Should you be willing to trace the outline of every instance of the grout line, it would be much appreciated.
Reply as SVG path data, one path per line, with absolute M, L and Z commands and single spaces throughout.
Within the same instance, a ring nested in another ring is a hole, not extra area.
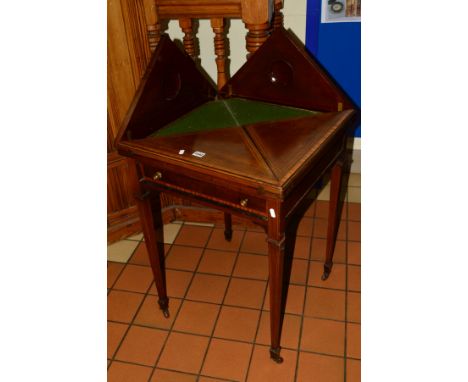
M 295 369 L 294 374 L 294 381 L 297 381 L 298 375 L 299 364 L 301 348 L 302 337 L 303 331 L 303 326 L 308 293 L 308 288 L 307 288 L 309 280 L 310 268 L 311 264 L 310 259 L 312 255 L 312 244 L 313 240 L 311 238 L 311 242 L 309 248 L 309 255 L 307 263 L 306 275 L 305 284 L 305 290 L 301 316 L 300 318 L 299 335 L 297 347 L 297 353 Z M 311 230 L 311 236 L 312 238 L 314 233 L 315 227 L 315 222 L 313 222 Z M 314 219 L 316 212 L 317 206 L 315 204 L 314 213 Z
M 190 280 L 185 291 L 184 296 L 180 299 L 181 301 L 180 306 L 168 331 L 168 334 L 164 342 L 160 352 L 153 367 L 153 370 L 149 377 L 148 382 L 150 382 L 162 355 L 165 349 L 165 347 L 170 336 L 173 331 L 173 328 L 182 308 L 186 296 L 191 286 L 196 273 L 195 271 L 194 271 Z M 175 243 L 185 223 L 182 223 L 180 228 L 173 242 Z M 208 237 L 207 242 L 209 241 L 213 232 L 213 228 L 212 228 Z M 197 268 L 201 260 L 202 256 L 201 255 L 198 261 Z
M 139 246 L 139 244 L 137 244 L 133 250 L 132 253 L 127 260 L 115 280 L 111 287 L 111 288 L 108 289 L 107 298 L 114 289 L 113 288 L 123 273 L 129 263 L 128 262 L 133 256 Z M 119 350 L 131 326 L 131 322 L 127 328 L 118 345 L 114 351 L 111 358 L 107 369 L 108 371 L 114 361 L 115 357 Z M 137 308 L 136 312 L 133 317 L 131 321 L 132 323 L 136 316 L 138 312 L 144 301 L 145 297 L 144 296 L 140 304 Z
M 249 372 L 250 374 L 250 369 L 255 348 L 257 344 L 257 338 L 263 314 L 263 312 L 268 312 L 263 310 L 263 306 L 265 305 L 265 299 L 268 298 L 267 295 L 269 296 L 269 284 L 268 280 L 264 292 L 262 304 L 260 312 L 254 337 L 253 344 L 247 368 L 246 376 L 246 380 L 248 380 Z M 271 313 L 266 313 L 269 314 Z
M 245 230 L 240 243 L 239 250 L 237 251 L 231 274 L 228 281 L 224 294 L 223 298 L 220 305 L 211 333 L 208 343 L 208 345 L 205 351 L 200 368 L 199 376 L 196 381 L 199 381 L 206 359 L 214 334 L 215 330 L 217 326 L 219 317 L 221 313 L 222 307 L 224 306 L 224 302 L 230 286 L 232 277 L 232 272 L 234 272 L 240 252 L 240 248 L 241 248 L 244 241 L 246 234 Z M 198 265 L 197 268 L 198 271 Z

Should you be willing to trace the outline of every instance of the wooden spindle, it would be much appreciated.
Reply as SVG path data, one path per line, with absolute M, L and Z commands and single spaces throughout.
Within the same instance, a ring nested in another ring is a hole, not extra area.
M 248 31 L 246 38 L 246 47 L 248 52 L 247 59 L 265 42 L 269 35 L 269 22 L 259 24 L 246 24 Z
M 217 81 L 218 89 L 221 89 L 227 81 L 226 64 L 226 50 L 225 27 L 225 22 L 223 18 L 212 18 L 211 21 L 211 26 L 215 34 L 214 39 L 214 47 L 216 56 L 217 74 Z
M 183 41 L 184 47 L 186 51 L 192 59 L 196 59 L 197 56 L 195 46 L 195 42 L 193 30 L 193 26 L 192 19 L 188 18 L 183 18 L 179 19 L 179 24 L 184 34 Z
M 148 41 L 151 53 L 155 50 L 159 42 L 161 35 L 161 27 L 159 23 L 159 19 L 157 10 L 157 6 L 154 0 L 143 0 L 143 5 L 145 17 L 147 33 Z
M 274 29 L 284 26 L 284 17 L 282 12 L 283 4 L 283 0 L 275 0 L 274 7 L 274 13 L 272 23 L 273 30 Z
M 160 29 L 161 31 L 160 25 L 161 24 L 157 23 L 152 25 L 147 25 L 147 30 L 148 40 L 151 52 L 153 52 L 156 48 L 159 42 L 161 36 Z

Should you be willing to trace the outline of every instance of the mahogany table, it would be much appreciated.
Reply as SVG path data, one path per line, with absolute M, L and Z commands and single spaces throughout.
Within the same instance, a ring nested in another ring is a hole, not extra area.
M 165 35 L 161 39 L 118 137 L 118 149 L 121 154 L 133 158 L 132 183 L 140 213 L 144 234 L 159 297 L 158 302 L 165 316 L 169 317 L 169 301 L 167 297 L 160 192 L 168 193 L 225 211 L 225 238 L 230 241 L 232 235 L 231 214 L 243 215 L 266 230 L 268 245 L 271 337 L 270 357 L 280 363 L 280 338 L 291 268 L 297 224 L 311 201 L 309 196 L 315 184 L 331 169 L 330 208 L 325 266 L 322 280 L 330 274 L 341 206 L 339 195 L 346 150 L 346 138 L 356 121 L 356 112 L 353 104 L 289 32 L 279 27 L 218 93 L 187 54 L 183 52 Z

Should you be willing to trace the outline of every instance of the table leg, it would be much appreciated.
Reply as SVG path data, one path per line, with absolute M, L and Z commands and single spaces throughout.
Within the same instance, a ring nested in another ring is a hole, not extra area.
M 324 266 L 324 271 L 322 275 L 322 280 L 326 280 L 328 278 L 332 268 L 333 262 L 333 257 L 339 225 L 343 202 L 340 197 L 342 180 L 343 160 L 338 160 L 334 166 L 333 165 L 331 176 L 329 209 L 326 251 L 326 258 Z
M 279 203 L 271 203 L 268 207 L 269 210 L 274 209 L 276 217 L 269 217 L 268 230 L 267 229 L 268 237 L 269 285 L 270 311 L 270 319 L 271 339 L 270 356 L 276 363 L 282 363 L 283 359 L 280 355 L 280 343 L 282 326 L 284 314 L 285 296 L 284 279 L 285 251 L 286 237 L 284 228 L 285 224 L 283 217 L 281 216 Z
M 146 191 L 141 188 L 137 177 L 135 168 L 131 176 L 133 179 L 133 186 L 136 196 L 135 200 L 138 208 L 148 254 L 158 294 L 158 303 L 165 317 L 169 317 L 167 290 L 166 284 L 163 227 L 161 208 L 160 193 Z
M 227 241 L 231 241 L 232 237 L 232 218 L 231 214 L 227 213 L 224 213 L 224 221 L 225 227 L 224 234 L 225 238 Z

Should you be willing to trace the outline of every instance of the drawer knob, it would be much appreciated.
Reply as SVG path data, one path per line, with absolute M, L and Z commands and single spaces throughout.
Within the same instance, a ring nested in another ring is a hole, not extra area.
M 246 207 L 248 203 L 248 198 L 243 198 L 245 199 L 241 199 L 240 204 L 242 207 Z
M 154 180 L 158 180 L 162 178 L 162 173 L 158 171 L 154 174 L 153 178 Z

